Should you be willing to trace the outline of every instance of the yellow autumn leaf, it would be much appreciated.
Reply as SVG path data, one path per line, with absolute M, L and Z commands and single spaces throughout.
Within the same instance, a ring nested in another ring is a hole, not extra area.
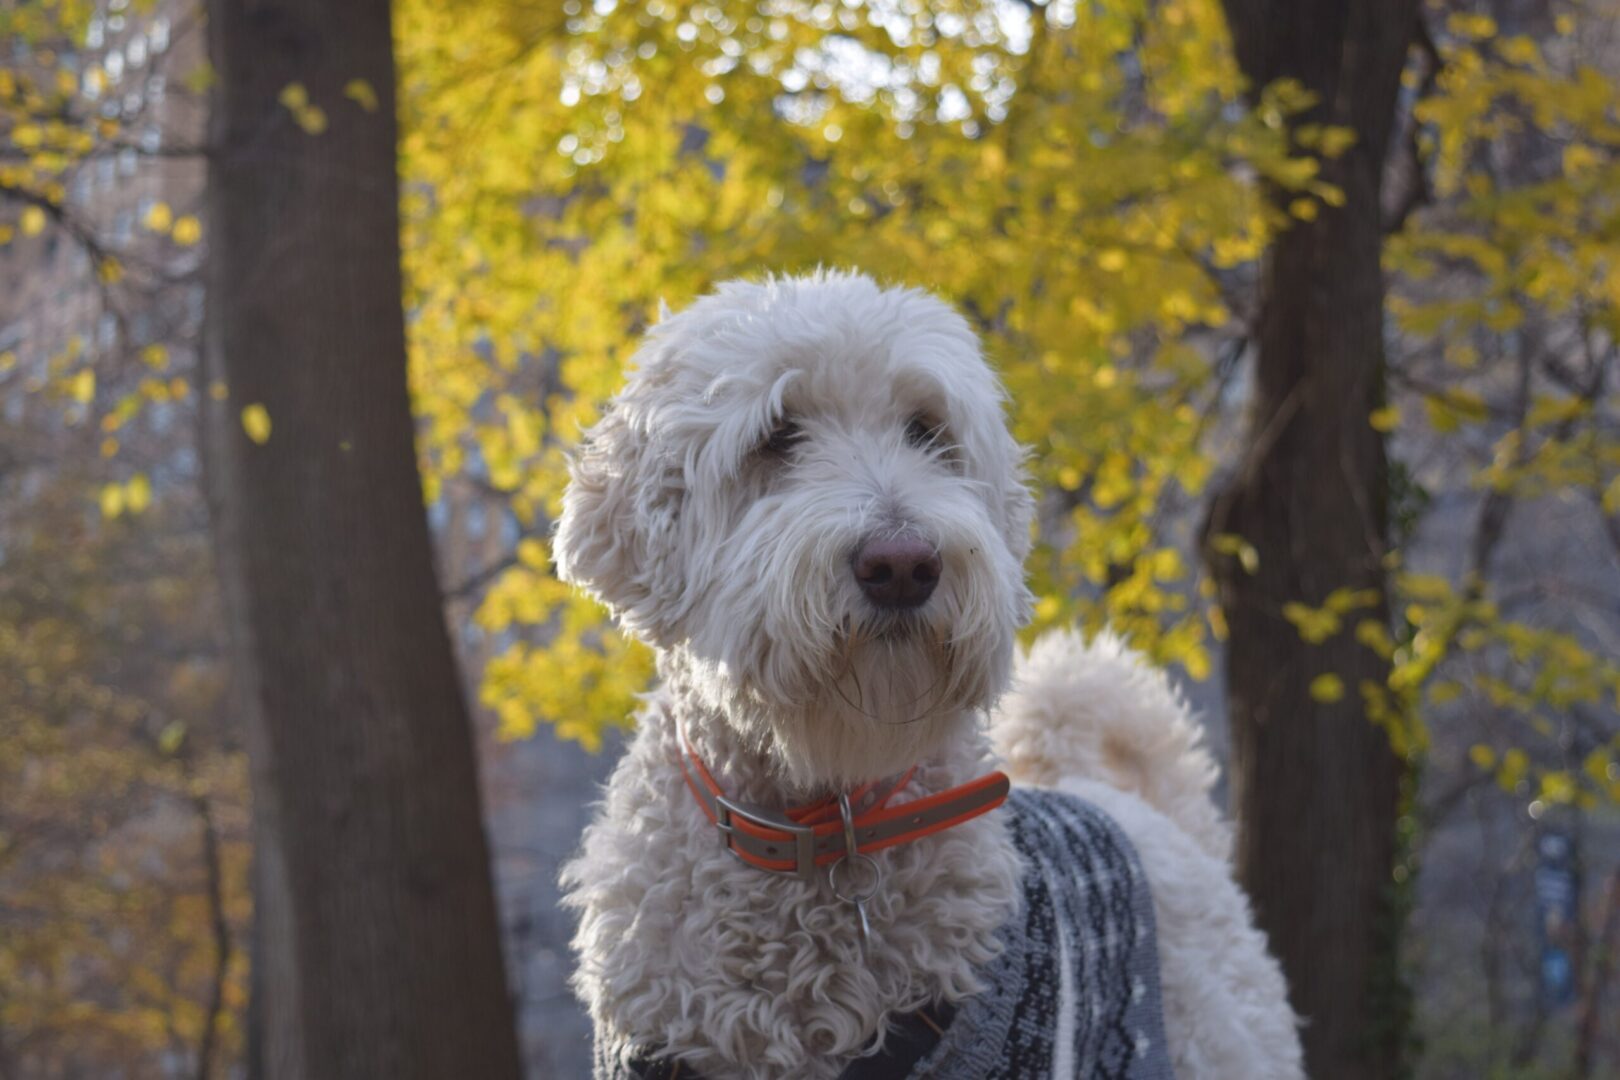
M 1617 474 L 1607 485 L 1601 498 L 1601 505 L 1605 514 L 1620 514 L 1620 474 Z
M 38 235 L 44 230 L 47 220 L 45 212 L 39 206 L 28 206 L 21 213 L 19 220 L 19 227 L 22 234 L 30 237 Z
M 1502 757 L 1497 776 L 1497 783 L 1503 790 L 1511 792 L 1523 781 L 1528 770 L 1529 762 L 1528 756 L 1520 748 L 1510 748 Z
M 1395 430 L 1399 422 L 1400 416 L 1399 408 L 1392 405 L 1386 405 L 1372 411 L 1369 415 L 1369 423 L 1375 430 L 1385 433 Z
M 1212 537 L 1210 543 L 1212 550 L 1219 554 L 1236 557 L 1246 573 L 1252 575 L 1259 570 L 1259 556 L 1256 547 L 1237 534 L 1225 533 Z
M 533 537 L 526 537 L 517 544 L 517 554 L 519 562 L 524 566 L 537 571 L 546 571 L 549 565 L 549 553 L 545 544 L 541 541 Z
M 148 229 L 154 232 L 167 232 L 175 222 L 171 208 L 165 202 L 156 202 L 148 210 L 143 219 L 143 225 Z
M 70 381 L 68 391 L 71 399 L 81 405 L 89 405 L 94 398 L 96 387 L 96 376 L 94 370 L 85 368 L 77 372 Z
M 1339 126 L 1324 127 L 1321 133 L 1318 147 L 1322 155 L 1330 159 L 1339 157 L 1356 142 L 1356 134 L 1353 128 Z
M 344 95 L 357 103 L 367 112 L 375 112 L 379 106 L 379 101 L 375 90 L 367 80 L 357 78 L 349 81 L 345 86 L 343 90 Z
M 1497 25 L 1494 19 L 1487 15 L 1479 14 L 1451 14 L 1446 21 L 1446 27 L 1452 34 L 1464 38 L 1481 39 L 1493 37 L 1497 31 Z
M 190 246 L 195 244 L 201 239 L 202 231 L 200 222 L 195 216 L 186 215 L 177 219 L 174 223 L 171 236 L 175 243 L 182 246 Z
M 1309 687 L 1309 693 L 1313 700 L 1323 703 L 1328 704 L 1337 702 L 1343 698 L 1345 690 L 1343 680 L 1339 675 L 1331 673 L 1325 673 L 1312 680 Z
M 1288 602 L 1283 605 L 1282 613 L 1287 620 L 1295 626 L 1301 638 L 1311 644 L 1320 644 L 1339 631 L 1341 623 L 1338 615 L 1330 610 L 1318 610 L 1298 602 Z
M 126 496 L 125 490 L 121 484 L 108 484 L 101 488 L 99 496 L 99 505 L 103 517 L 110 520 L 118 518 L 124 512 Z
M 294 111 L 295 120 L 306 133 L 312 135 L 320 135 L 326 130 L 328 123 L 324 110 L 318 106 L 311 105 Z
M 125 501 L 128 511 L 132 514 L 139 514 L 143 512 L 150 506 L 152 498 L 152 490 L 150 481 L 146 474 L 140 473 L 132 477 L 125 487 Z
M 245 433 L 254 443 L 262 445 L 270 438 L 272 426 L 270 415 L 265 407 L 259 403 L 253 403 L 243 408 L 241 415 L 241 422 Z

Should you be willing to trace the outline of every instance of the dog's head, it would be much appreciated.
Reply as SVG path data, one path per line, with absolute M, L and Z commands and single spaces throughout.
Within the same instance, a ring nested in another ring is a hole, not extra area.
M 814 277 L 730 283 L 650 331 L 626 383 L 575 459 L 554 546 L 560 573 L 610 606 L 623 626 L 660 650 L 661 660 L 742 733 L 768 749 L 790 777 L 804 783 L 854 782 L 895 771 L 993 700 L 1006 682 L 1015 632 L 1029 612 L 1021 565 L 1029 547 L 1031 499 L 1021 480 L 1021 453 L 1004 424 L 1002 391 L 964 318 L 920 290 L 882 289 L 863 275 L 819 274 Z

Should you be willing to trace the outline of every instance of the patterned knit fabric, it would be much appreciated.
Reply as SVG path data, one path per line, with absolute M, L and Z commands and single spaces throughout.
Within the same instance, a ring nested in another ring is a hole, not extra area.
M 1077 798 L 1046 791 L 1015 789 L 1009 800 L 1012 838 L 1025 860 L 1025 908 L 1020 918 L 1002 931 L 1006 949 L 985 974 L 991 989 L 962 1004 L 939 1045 L 908 1074 L 915 1080 L 1167 1080 L 1173 1076 L 1163 1032 L 1154 921 L 1148 885 L 1135 852 L 1117 825 L 1100 810 Z
M 907 1080 L 1173 1080 L 1164 1034 L 1151 895 L 1136 853 L 1117 825 L 1098 808 L 1077 798 L 1048 791 L 1015 789 L 1008 799 L 1010 833 L 1025 862 L 1022 913 L 1001 931 L 1005 951 L 983 972 L 988 990 L 960 1004 L 939 1042 L 906 1073 Z M 653 1061 L 629 1069 L 598 1044 L 595 1074 L 596 1080 L 631 1080 L 639 1076 L 663 1076 L 668 1063 Z

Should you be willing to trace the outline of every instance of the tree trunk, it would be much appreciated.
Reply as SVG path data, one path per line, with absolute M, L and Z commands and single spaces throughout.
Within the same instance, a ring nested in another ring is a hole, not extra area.
M 1293 1005 L 1302 1016 L 1309 1074 L 1316 1079 L 1390 1077 L 1400 1066 L 1400 1004 L 1378 998 L 1393 963 L 1393 872 L 1402 765 L 1363 699 L 1361 685 L 1385 686 L 1389 663 L 1353 636 L 1359 619 L 1387 620 L 1387 468 L 1383 436 L 1368 422 L 1383 396 L 1384 285 L 1381 270 L 1380 186 L 1403 63 L 1416 14 L 1416 0 L 1223 0 L 1238 60 L 1254 91 L 1289 76 L 1316 94 L 1319 104 L 1293 122 L 1348 126 L 1357 133 L 1354 147 L 1322 171 L 1346 195 L 1343 207 L 1321 206 L 1317 220 L 1297 223 L 1277 237 L 1265 259 L 1252 400 L 1244 453 L 1237 472 L 1212 505 L 1205 535 L 1236 534 L 1252 545 L 1259 559 L 1251 574 L 1236 558 L 1206 550 L 1230 630 L 1226 666 L 1233 757 L 1232 790 L 1239 830 L 1236 869 L 1289 980 Z M 1291 601 L 1319 608 L 1330 593 L 1345 586 L 1377 598 L 1346 618 L 1341 631 L 1319 645 L 1305 642 L 1282 610 Z M 1343 696 L 1333 703 L 1315 700 L 1312 682 L 1326 673 L 1342 679 Z M 1274 190 L 1279 207 L 1294 196 Z
M 394 76 L 387 0 L 216 0 L 207 6 L 215 88 L 211 170 L 207 365 L 229 396 L 207 408 L 204 447 L 252 763 L 256 845 L 255 1075 L 278 1078 L 517 1078 L 520 1070 L 481 813 L 471 725 L 442 612 L 422 500 L 407 387 L 396 195 Z M 268 413 L 269 434 L 241 419 L 250 405 Z

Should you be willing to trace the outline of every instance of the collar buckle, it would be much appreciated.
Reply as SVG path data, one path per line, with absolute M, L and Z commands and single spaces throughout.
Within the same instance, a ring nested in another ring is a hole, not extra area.
M 789 834 L 793 842 L 794 873 L 803 880 L 813 880 L 816 868 L 814 845 L 816 835 L 813 826 L 799 824 L 778 813 L 736 802 L 719 793 L 714 798 L 716 827 L 720 835 L 721 846 L 740 861 L 747 862 L 732 839 L 737 831 L 732 819 L 739 819 L 757 828 Z

